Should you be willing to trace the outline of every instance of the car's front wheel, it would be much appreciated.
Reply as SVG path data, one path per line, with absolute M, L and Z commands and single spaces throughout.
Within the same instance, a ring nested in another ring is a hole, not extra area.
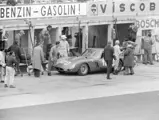
M 89 69 L 87 64 L 82 64 L 79 69 L 78 72 L 78 74 L 83 76 L 84 75 L 88 74 Z
M 65 72 L 63 71 L 57 71 L 61 74 L 65 74 Z

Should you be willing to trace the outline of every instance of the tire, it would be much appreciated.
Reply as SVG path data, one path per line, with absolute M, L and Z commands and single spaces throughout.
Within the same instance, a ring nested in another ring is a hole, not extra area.
M 78 72 L 79 75 L 83 76 L 88 74 L 89 69 L 87 64 L 82 64 L 79 69 Z
M 64 74 L 66 72 L 62 71 L 58 71 L 60 74 Z

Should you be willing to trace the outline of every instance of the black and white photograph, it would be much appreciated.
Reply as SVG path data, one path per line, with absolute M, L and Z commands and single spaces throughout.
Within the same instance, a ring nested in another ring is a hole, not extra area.
M 0 120 L 159 120 L 159 0 L 0 0 Z

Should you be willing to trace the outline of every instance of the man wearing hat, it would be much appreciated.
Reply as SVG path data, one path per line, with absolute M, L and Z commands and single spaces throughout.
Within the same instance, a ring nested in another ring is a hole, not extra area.
M 51 70 L 52 66 L 56 63 L 58 58 L 59 58 L 58 53 L 59 55 L 58 51 L 60 42 L 58 41 L 56 41 L 56 45 L 54 45 L 52 46 L 49 54 L 49 58 L 48 69 L 48 76 L 51 76 Z
M 104 59 L 107 65 L 107 79 L 111 79 L 110 76 L 110 74 L 112 70 L 112 64 L 114 57 L 114 49 L 111 45 L 111 41 L 108 41 L 107 45 L 104 49 Z
M 68 57 L 69 51 L 69 45 L 67 41 L 66 40 L 67 37 L 65 35 L 61 35 L 61 38 L 59 48 L 59 52 L 61 57 Z
M 151 65 L 153 65 L 152 56 L 152 46 L 154 43 L 151 37 L 151 33 L 147 33 L 149 34 L 143 39 L 142 40 L 142 47 L 144 50 L 144 57 L 143 64 L 147 64 L 149 59 Z

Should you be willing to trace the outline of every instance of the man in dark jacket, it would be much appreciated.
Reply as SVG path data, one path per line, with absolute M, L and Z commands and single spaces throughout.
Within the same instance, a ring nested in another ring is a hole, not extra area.
M 130 75 L 128 74 L 133 75 L 134 73 L 134 69 L 133 71 L 134 63 L 134 52 L 133 48 L 134 50 L 133 45 L 129 44 L 128 43 L 126 50 L 124 52 L 124 63 L 125 71 L 124 75 Z M 130 69 L 130 74 L 129 72 Z
M 104 50 L 104 59 L 107 64 L 107 79 L 111 79 L 110 76 L 110 75 L 112 68 L 112 64 L 114 56 L 114 49 L 111 45 L 111 41 L 108 41 L 107 45 Z
M 18 45 L 18 41 L 14 41 L 13 44 L 14 45 L 12 45 L 8 48 L 8 52 L 13 51 L 15 53 L 16 61 L 17 61 L 16 68 L 17 72 L 16 70 L 16 75 L 20 73 L 19 62 L 20 64 L 21 52 L 20 47 Z

